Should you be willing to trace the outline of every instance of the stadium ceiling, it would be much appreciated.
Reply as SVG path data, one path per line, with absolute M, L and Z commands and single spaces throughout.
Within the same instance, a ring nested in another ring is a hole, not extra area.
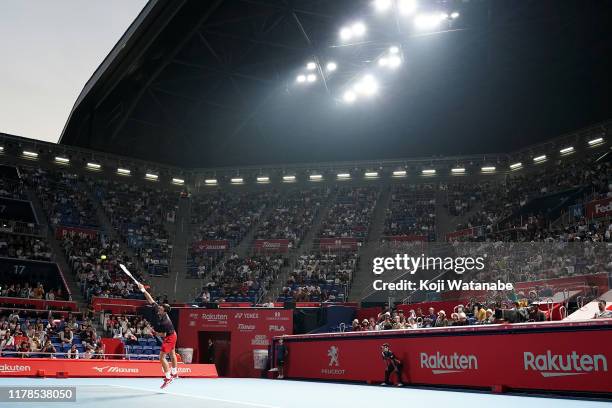
M 346 160 L 381 159 L 416 156 L 508 152 L 612 116 L 612 86 L 607 74 L 612 71 L 612 7 L 604 1 L 546 1 L 496 2 L 492 0 L 420 0 L 420 9 L 460 13 L 456 23 L 432 32 L 419 32 L 398 17 L 378 15 L 368 0 L 151 0 L 89 80 L 78 98 L 63 131 L 59 143 L 188 168 Z M 375 67 L 377 59 L 393 46 L 400 47 L 405 62 L 396 72 L 381 79 L 379 94 L 371 101 L 349 106 L 341 100 L 347 84 Z M 343 44 L 338 35 L 342 25 L 363 22 L 368 30 L 358 43 Z M 295 83 L 309 61 L 317 63 L 318 80 L 309 87 Z M 338 65 L 332 76 L 323 71 L 328 61 Z

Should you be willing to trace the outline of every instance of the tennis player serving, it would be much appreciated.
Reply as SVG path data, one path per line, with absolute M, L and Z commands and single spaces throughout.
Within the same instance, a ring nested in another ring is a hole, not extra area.
M 168 314 L 171 309 L 170 305 L 166 304 L 161 305 L 157 304 L 141 283 L 138 283 L 138 287 L 148 301 L 154 308 L 154 318 L 152 324 L 153 328 L 158 336 L 163 337 L 159 358 L 162 365 L 162 369 L 164 373 L 164 381 L 160 388 L 164 388 L 174 380 L 178 378 L 177 369 L 177 360 L 175 350 L 177 340 L 177 336 L 172 322 Z M 170 366 L 166 359 L 169 354 L 171 362 Z

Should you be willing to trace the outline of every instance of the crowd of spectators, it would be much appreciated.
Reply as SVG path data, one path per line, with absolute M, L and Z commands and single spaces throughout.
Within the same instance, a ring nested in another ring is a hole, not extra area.
M 312 301 L 316 302 L 327 301 L 345 301 L 350 284 L 358 266 L 358 255 L 352 252 L 342 253 L 333 253 L 313 252 L 298 257 L 295 267 L 290 273 L 288 279 L 276 301 L 292 301 L 299 302 Z
M 337 187 L 337 193 L 335 201 L 332 205 L 322 225 L 320 233 L 320 237 L 325 238 L 330 238 L 349 237 L 356 238 L 362 241 L 367 237 L 370 227 L 371 217 L 380 194 L 380 189 L 377 187 Z
M 98 179 L 87 181 L 100 201 L 103 209 L 118 233 L 135 252 L 146 270 L 152 275 L 168 275 L 171 253 L 170 236 L 165 226 L 166 222 L 174 220 L 178 198 L 178 193 L 126 183 Z
M 407 236 L 411 235 L 424 237 L 429 241 L 435 240 L 436 224 L 436 202 L 435 198 L 436 184 L 409 184 L 407 185 L 400 185 L 392 187 L 390 202 L 386 212 L 384 236 Z
M 195 196 L 192 199 L 191 219 L 192 241 L 188 251 L 187 268 L 189 276 L 202 278 L 215 268 L 218 263 L 223 259 L 224 253 L 230 247 L 235 247 L 262 216 L 267 206 L 276 205 L 280 196 L 277 192 L 235 193 L 230 193 L 219 191 L 215 191 Z M 217 240 L 227 241 L 227 248 L 216 250 L 198 244 L 203 241 L 219 241 Z
M 9 297 L 24 298 L 42 300 L 66 300 L 66 292 L 60 287 L 49 289 L 45 289 L 44 284 L 40 282 L 33 284 L 26 282 L 18 281 L 12 280 L 5 280 L 0 283 L 0 297 Z
M 287 260 L 281 255 L 255 255 L 250 257 L 242 258 L 237 255 L 233 254 L 207 277 L 201 293 L 196 300 L 200 302 L 247 302 L 254 303 L 265 295 L 270 288 L 273 282 L 279 275 L 282 267 L 286 265 Z
M 66 257 L 84 296 L 89 300 L 92 296 L 105 297 L 131 298 L 142 299 L 142 294 L 129 278 L 119 269 L 120 262 L 130 268 L 133 275 L 141 282 L 146 283 L 146 279 L 133 267 L 134 263 L 127 253 L 121 249 L 121 245 L 115 241 L 107 241 L 100 237 L 93 237 L 82 234 L 67 234 L 63 238 L 61 243 Z
M 50 261 L 54 258 L 51 249 L 48 244 L 43 238 L 31 236 L 0 233 L 0 257 L 6 257 L 10 258 L 34 260 L 46 261 Z
M 597 161 L 595 156 L 571 162 L 558 163 L 553 172 L 548 168 L 525 174 L 512 174 L 502 180 L 486 182 L 465 183 L 449 185 L 449 198 L 457 197 L 456 201 L 449 200 L 448 210 L 451 215 L 467 215 L 467 220 L 456 227 L 459 229 L 483 226 L 490 232 L 502 231 L 524 226 L 536 219 L 550 221 L 542 210 L 519 215 L 519 210 L 532 200 L 565 191 L 576 192 L 580 195 L 575 198 L 576 203 L 581 204 L 595 199 L 612 196 L 610 180 L 612 166 L 609 161 Z M 471 211 L 479 201 L 478 210 Z
M 78 175 L 64 171 L 57 171 L 45 170 L 38 168 L 28 168 L 24 173 L 29 184 L 36 189 L 36 192 L 43 206 L 46 211 L 52 226 L 72 226 L 96 228 L 99 226 L 94 205 L 91 199 L 83 188 L 82 181 Z
M 289 248 L 298 248 L 302 239 L 310 228 L 324 201 L 329 197 L 330 191 L 328 188 L 310 188 L 312 189 L 294 190 L 288 193 L 287 196 L 281 198 L 274 207 L 269 217 L 261 223 L 255 235 L 255 239 L 286 239 L 290 241 Z
M 70 313 L 65 317 L 54 318 L 51 311 L 45 319 L 39 318 L 29 318 L 16 311 L 2 312 L 0 319 L 0 356 L 10 356 L 23 358 L 36 357 L 80 359 L 104 359 L 104 348 L 91 319 L 79 320 Z

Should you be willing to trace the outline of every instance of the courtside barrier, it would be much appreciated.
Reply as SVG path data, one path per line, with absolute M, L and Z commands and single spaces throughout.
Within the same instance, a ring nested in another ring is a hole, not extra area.
M 612 319 L 571 323 L 557 322 L 420 329 L 289 336 L 284 338 L 289 351 L 285 369 L 285 377 L 292 378 L 344 381 L 382 382 L 385 366 L 381 356 L 382 343 L 389 343 L 393 352 L 403 363 L 404 382 L 422 385 L 453 386 L 500 390 L 506 389 L 592 393 L 611 393 L 612 387 Z
M 160 361 L 107 360 L 99 359 L 82 360 L 41 358 L 9 358 L 1 357 L 0 362 L 0 377 L 122 377 L 161 377 Z M 185 364 L 179 363 L 178 368 L 179 376 L 197 378 L 216 378 L 218 375 L 214 364 Z

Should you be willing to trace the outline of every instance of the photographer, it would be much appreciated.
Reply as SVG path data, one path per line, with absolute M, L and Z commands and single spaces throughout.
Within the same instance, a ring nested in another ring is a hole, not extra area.
M 399 387 L 403 386 L 402 379 L 402 371 L 403 365 L 401 361 L 397 358 L 391 350 L 388 343 L 384 343 L 381 348 L 382 348 L 381 355 L 386 364 L 385 377 L 385 381 L 380 385 L 393 385 L 390 381 L 390 376 L 394 371 L 397 375 L 398 382 L 396 385 Z

